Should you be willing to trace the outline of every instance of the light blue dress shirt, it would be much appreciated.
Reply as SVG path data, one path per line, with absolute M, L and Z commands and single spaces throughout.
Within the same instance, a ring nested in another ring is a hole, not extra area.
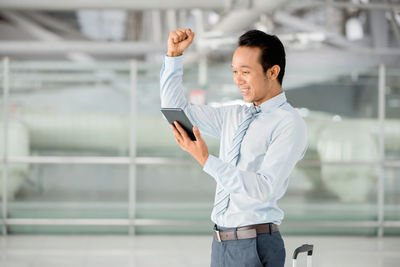
M 237 166 L 227 163 L 227 154 L 230 148 L 231 141 L 239 125 L 245 116 L 246 105 L 233 105 L 216 108 L 205 105 L 194 105 L 188 102 L 185 97 L 182 82 L 183 71 L 182 62 L 183 56 L 177 57 L 165 57 L 160 76 L 161 107 L 177 107 L 183 109 L 193 125 L 198 126 L 202 134 L 206 134 L 220 139 L 220 146 L 219 157 L 210 155 L 205 164 L 203 170 L 215 179 L 217 183 L 230 193 L 230 200 L 228 208 L 223 214 L 216 215 L 214 209 L 211 215 L 212 221 L 221 227 L 234 227 L 271 222 L 279 225 L 283 219 L 284 215 L 283 211 L 278 207 L 277 202 L 286 192 L 289 180 L 289 175 L 297 162 L 303 157 L 307 147 L 307 134 L 305 121 L 287 101 L 284 92 L 264 102 L 259 107 L 261 111 L 250 125 L 243 139 Z

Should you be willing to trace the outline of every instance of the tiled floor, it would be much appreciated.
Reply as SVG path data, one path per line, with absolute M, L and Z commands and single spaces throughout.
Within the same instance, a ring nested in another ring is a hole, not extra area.
M 100 267 L 104 266 L 133 267 L 172 266 L 176 267 L 199 266 L 209 266 L 211 238 L 206 236 L 137 236 L 133 237 L 127 236 L 9 236 L 0 238 L 0 267 L 56 267 L 72 266 L 76 267 L 91 266 Z M 313 266 L 320 267 L 348 267 L 395 267 L 400 266 L 400 238 L 388 237 L 380 239 L 373 237 L 300 237 L 284 236 L 287 252 L 286 266 L 292 266 L 291 257 L 294 249 L 304 243 L 312 243 L 315 247 L 313 259 Z M 306 266 L 305 255 L 299 258 L 297 266 Z

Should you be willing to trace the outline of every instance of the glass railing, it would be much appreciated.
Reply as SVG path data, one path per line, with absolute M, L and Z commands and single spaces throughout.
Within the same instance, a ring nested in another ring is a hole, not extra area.
M 9 95 L 6 100 L 2 94 L 2 104 L 7 106 L 7 132 L 1 127 L 0 153 L 7 156 L 3 164 L 2 178 L 7 180 L 0 187 L 7 185 L 7 193 L 2 188 L 2 216 L 7 215 L 2 222 L 10 233 L 127 233 L 133 229 L 138 233 L 205 233 L 210 231 L 210 214 L 215 191 L 215 183 L 190 156 L 176 145 L 169 127 L 159 111 L 159 65 L 137 63 L 135 68 L 128 62 L 101 62 L 91 63 L 12 61 L 9 65 Z M 284 82 L 284 87 L 289 103 L 296 107 L 307 123 L 309 148 L 304 158 L 292 172 L 287 193 L 278 203 L 285 213 L 282 231 L 294 234 L 376 234 L 379 228 L 390 234 L 398 234 L 400 230 L 399 202 L 400 152 L 400 111 L 396 101 L 399 94 L 396 81 L 400 78 L 399 71 L 387 69 L 384 78 L 378 75 L 378 68 L 359 68 L 346 66 L 339 71 L 335 68 L 318 69 L 309 67 L 288 69 Z M 240 102 L 240 93 L 233 85 L 229 63 L 209 65 L 208 81 L 204 86 L 197 83 L 197 65 L 185 66 L 184 84 L 188 98 L 192 90 L 204 89 L 207 104 L 213 105 Z M 380 131 L 379 112 L 379 82 L 382 78 L 386 80 L 386 91 L 384 131 Z M 217 156 L 219 149 L 218 139 L 205 137 L 210 153 Z M 4 154 L 4 132 L 7 137 L 7 153 Z M 2 63 L 0 79 L 3 88 L 4 67 Z M 380 150 L 383 144 L 385 154 L 383 159 Z

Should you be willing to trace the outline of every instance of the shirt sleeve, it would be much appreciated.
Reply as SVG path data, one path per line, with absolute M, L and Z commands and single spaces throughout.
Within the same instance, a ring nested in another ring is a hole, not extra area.
M 173 57 L 164 56 L 164 62 L 160 74 L 160 85 L 161 107 L 166 108 L 182 108 L 192 124 L 198 126 L 201 132 L 216 138 L 220 138 L 222 128 L 224 113 L 224 108 L 215 108 L 205 105 L 195 105 L 188 102 L 184 94 L 184 88 L 182 84 L 183 68 L 182 64 L 183 56 Z
M 263 202 L 267 202 L 274 198 L 279 199 L 285 193 L 288 182 L 288 176 L 296 164 L 304 155 L 307 148 L 306 126 L 302 118 L 287 124 L 279 129 L 269 145 L 259 169 L 255 172 L 241 170 L 237 167 L 225 162 L 220 159 L 210 155 L 205 164 L 203 170 L 210 175 L 228 192 L 232 194 L 243 194 L 257 201 Z

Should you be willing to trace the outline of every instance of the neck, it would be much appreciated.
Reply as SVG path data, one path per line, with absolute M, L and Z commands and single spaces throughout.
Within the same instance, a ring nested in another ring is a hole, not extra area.
M 260 105 L 266 101 L 267 101 L 272 98 L 280 94 L 281 92 L 282 94 L 282 90 L 281 87 L 277 87 L 276 89 L 271 91 L 271 93 L 270 93 L 264 98 L 262 100 L 253 102 L 254 106 L 256 106 Z

